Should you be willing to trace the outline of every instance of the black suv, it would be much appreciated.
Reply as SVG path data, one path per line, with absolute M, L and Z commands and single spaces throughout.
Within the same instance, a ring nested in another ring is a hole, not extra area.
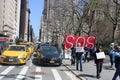
M 6 42 L 4 41 L 0 41 L 0 53 L 1 51 L 0 56 L 1 54 L 8 46 Z

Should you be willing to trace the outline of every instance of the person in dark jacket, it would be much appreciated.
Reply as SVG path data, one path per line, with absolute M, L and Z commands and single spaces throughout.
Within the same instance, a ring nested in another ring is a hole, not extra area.
M 40 49 L 40 45 L 39 43 L 35 51 L 36 52 Z
M 75 54 L 76 48 L 75 50 L 75 45 L 73 45 L 73 47 L 71 49 L 71 65 L 75 65 Z
M 114 61 L 114 48 L 111 47 L 109 53 L 110 58 L 111 68 L 114 69 L 113 67 Z
M 78 64 L 80 64 L 80 72 L 81 71 L 83 71 L 82 65 L 82 61 L 83 57 L 82 59 L 83 55 L 84 52 L 78 51 L 81 50 L 82 47 L 81 47 L 79 43 L 76 48 L 77 48 L 76 51 L 76 70 L 79 70 L 78 68 Z
M 101 48 L 97 48 L 94 54 L 94 58 L 96 66 L 96 71 L 97 75 L 96 76 L 98 80 L 101 76 L 100 75 L 101 71 L 102 73 L 102 69 L 103 61 L 105 59 L 97 59 L 96 53 L 102 52 L 102 48 L 100 47 Z
M 89 47 L 85 47 L 84 49 L 85 51 L 84 58 L 84 62 L 87 62 L 85 61 L 89 62 L 90 52 L 90 51 Z
M 0 56 L 2 53 L 2 47 L 0 45 Z
M 120 78 L 120 50 L 117 45 L 116 47 L 115 45 L 115 53 L 114 51 L 115 59 L 115 64 L 116 72 L 115 72 L 112 80 L 117 80 L 118 75 Z

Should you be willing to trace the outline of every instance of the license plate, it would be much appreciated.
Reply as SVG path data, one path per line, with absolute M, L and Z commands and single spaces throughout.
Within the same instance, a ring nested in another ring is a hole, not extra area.
M 9 59 L 10 62 L 14 61 L 12 60 L 14 59 Z
M 51 64 L 55 63 L 55 61 L 50 61 Z

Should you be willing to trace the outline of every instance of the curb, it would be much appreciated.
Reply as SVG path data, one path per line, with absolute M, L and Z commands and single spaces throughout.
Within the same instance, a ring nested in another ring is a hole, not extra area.
M 88 80 L 84 78 L 77 75 L 77 73 L 76 75 L 74 71 L 72 71 L 72 69 L 68 66 L 67 66 L 63 63 L 62 62 L 63 66 L 65 66 L 68 70 L 69 68 L 69 72 L 70 71 L 77 77 L 81 80 Z

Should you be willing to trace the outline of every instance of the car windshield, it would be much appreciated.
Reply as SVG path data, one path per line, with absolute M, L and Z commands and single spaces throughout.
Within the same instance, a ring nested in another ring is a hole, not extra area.
M 44 54 L 58 54 L 58 51 L 56 47 L 44 46 L 45 47 L 41 47 L 41 53 Z
M 12 51 L 10 50 L 15 51 L 25 51 L 25 47 L 19 46 L 11 46 L 7 49 L 9 50 Z
M 3 45 L 5 42 L 4 41 L 0 41 L 0 45 Z
M 49 46 L 49 44 L 45 43 L 40 43 L 40 46 Z
M 27 49 L 28 48 L 31 46 L 29 44 L 23 43 L 20 45 L 26 45 Z
M 13 42 L 8 42 L 7 44 L 11 45 L 15 43 Z

